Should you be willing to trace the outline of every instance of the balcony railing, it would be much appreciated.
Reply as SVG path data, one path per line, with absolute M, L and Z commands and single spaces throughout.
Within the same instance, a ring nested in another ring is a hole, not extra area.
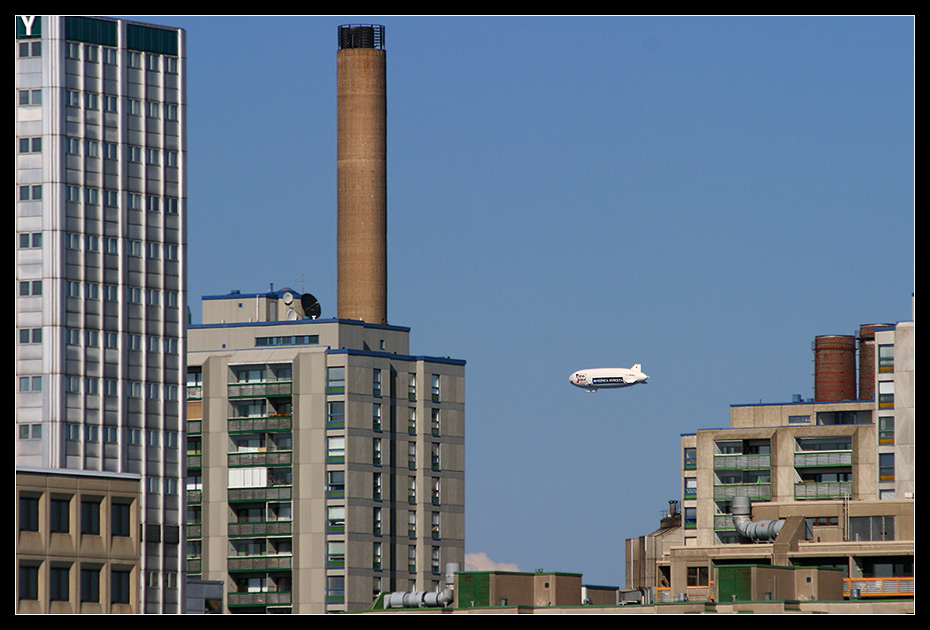
M 761 483 L 759 484 L 746 484 L 716 485 L 714 488 L 714 495 L 715 499 L 726 499 L 739 496 L 741 497 L 745 496 L 755 499 L 767 499 L 771 498 L 771 483 Z
M 229 502 L 253 502 L 276 501 L 290 501 L 292 498 L 292 486 L 269 486 L 267 487 L 229 488 L 227 491 L 227 498 Z
M 794 494 L 796 499 L 836 498 L 846 496 L 851 496 L 852 492 L 852 482 L 804 482 L 795 484 Z
M 831 452 L 803 452 L 795 453 L 794 460 L 795 467 L 816 467 L 839 466 L 850 466 L 852 463 L 852 451 L 833 451 Z
M 288 536 L 292 534 L 292 521 L 263 521 L 259 522 L 234 522 L 228 523 L 228 533 L 229 537 L 247 537 L 283 535 Z
M 284 414 L 276 416 L 239 418 L 230 418 L 227 422 L 227 428 L 229 432 L 252 432 L 275 431 L 290 431 L 292 427 L 292 415 L 288 414 Z
M 291 604 L 291 593 L 286 591 L 272 591 L 268 592 L 234 592 L 228 593 L 228 598 L 229 606 L 266 606 L 287 605 Z
M 254 452 L 232 453 L 228 453 L 228 467 L 254 466 L 287 466 L 291 465 L 292 457 L 292 451 L 276 451 Z
M 238 384 L 234 383 L 228 384 L 228 398 L 255 397 L 286 396 L 291 396 L 292 384 L 289 380 L 282 382 L 254 383 L 246 383 Z
M 844 578 L 844 595 L 851 596 L 852 590 L 858 590 L 860 597 L 897 596 L 907 596 L 911 597 L 915 596 L 914 577 L 891 577 L 889 578 Z
M 714 469 L 761 469 L 770 467 L 770 455 L 766 454 L 714 454 Z
M 241 557 L 235 556 L 227 558 L 227 570 L 232 571 L 269 571 L 290 570 L 292 566 L 292 556 L 288 555 L 282 556 L 247 556 Z

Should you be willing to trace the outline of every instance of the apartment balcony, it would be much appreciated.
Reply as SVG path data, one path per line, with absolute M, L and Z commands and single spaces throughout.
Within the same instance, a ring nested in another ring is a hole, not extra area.
M 274 486 L 261 487 L 227 488 L 227 495 L 228 502 L 255 502 L 278 501 L 288 501 L 292 500 L 292 487 L 289 485 L 272 485 Z
M 734 497 L 749 497 L 754 500 L 767 500 L 771 498 L 771 483 L 759 483 L 755 484 L 737 484 L 715 485 L 714 490 L 714 499 L 730 499 Z
M 795 467 L 817 467 L 840 466 L 852 466 L 852 450 L 848 451 L 799 452 L 795 453 L 794 460 Z
M 289 380 L 284 382 L 250 383 L 242 383 L 228 384 L 227 394 L 229 398 L 251 398 L 285 396 L 290 396 L 292 392 L 292 384 Z
M 268 451 L 228 453 L 227 466 L 232 467 L 255 466 L 290 466 L 292 462 L 292 451 Z
M 840 482 L 800 482 L 795 484 L 794 493 L 795 499 L 818 499 L 839 498 L 852 495 L 852 482 L 846 481 Z
M 234 522 L 228 523 L 228 535 L 230 538 L 239 537 L 283 536 L 290 536 L 292 533 L 292 521 L 262 521 L 258 522 Z
M 292 556 L 289 555 L 273 556 L 233 556 L 227 558 L 227 570 L 231 572 L 238 571 L 275 571 L 290 570 L 292 567 Z
M 275 415 L 258 417 L 230 418 L 227 421 L 227 429 L 229 433 L 243 432 L 291 431 L 293 422 L 291 414 Z
M 770 467 L 770 454 L 714 454 L 714 470 L 749 469 L 761 469 Z
M 227 594 L 228 604 L 231 607 L 240 607 L 279 606 L 291 604 L 291 592 L 285 591 L 271 591 L 267 592 L 232 592 Z
M 859 597 L 915 597 L 914 577 L 889 577 L 887 578 L 844 578 L 844 595 L 850 597 L 853 590 L 858 591 Z

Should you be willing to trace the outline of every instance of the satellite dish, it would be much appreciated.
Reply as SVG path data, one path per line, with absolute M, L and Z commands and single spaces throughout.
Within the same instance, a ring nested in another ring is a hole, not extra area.
M 317 299 L 312 294 L 303 294 L 300 299 L 300 304 L 305 316 L 311 319 L 317 319 L 321 313 L 321 306 Z
M 282 298 L 284 302 L 286 305 L 290 305 L 294 300 L 294 294 L 289 291 L 288 291 L 283 294 Z

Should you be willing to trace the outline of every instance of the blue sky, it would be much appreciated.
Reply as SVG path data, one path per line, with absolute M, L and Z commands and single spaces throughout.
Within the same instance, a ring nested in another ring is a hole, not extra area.
M 860 324 L 910 319 L 914 277 L 914 23 L 911 17 L 253 17 L 137 17 L 188 30 L 189 289 L 196 324 L 200 296 L 290 286 L 319 297 L 325 318 L 336 316 L 336 32 L 341 23 L 385 24 L 388 71 L 389 322 L 411 328 L 411 351 L 467 360 L 466 551 L 512 567 L 584 573 L 585 583 L 623 585 L 624 539 L 654 531 L 669 499 L 680 499 L 679 435 L 728 424 L 730 404 L 790 401 L 793 394 L 813 396 L 812 340 L 818 334 L 853 334 Z M 648 386 L 590 395 L 569 385 L 567 376 L 576 369 L 637 364 L 651 377 Z

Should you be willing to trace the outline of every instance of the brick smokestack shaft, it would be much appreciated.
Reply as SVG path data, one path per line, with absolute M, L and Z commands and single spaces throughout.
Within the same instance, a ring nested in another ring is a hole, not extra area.
M 337 193 L 338 197 L 337 256 L 338 291 L 337 300 L 338 317 L 380 324 L 387 324 L 386 167 L 386 65 L 382 26 L 340 26 L 339 31 L 339 49 L 337 55 Z

